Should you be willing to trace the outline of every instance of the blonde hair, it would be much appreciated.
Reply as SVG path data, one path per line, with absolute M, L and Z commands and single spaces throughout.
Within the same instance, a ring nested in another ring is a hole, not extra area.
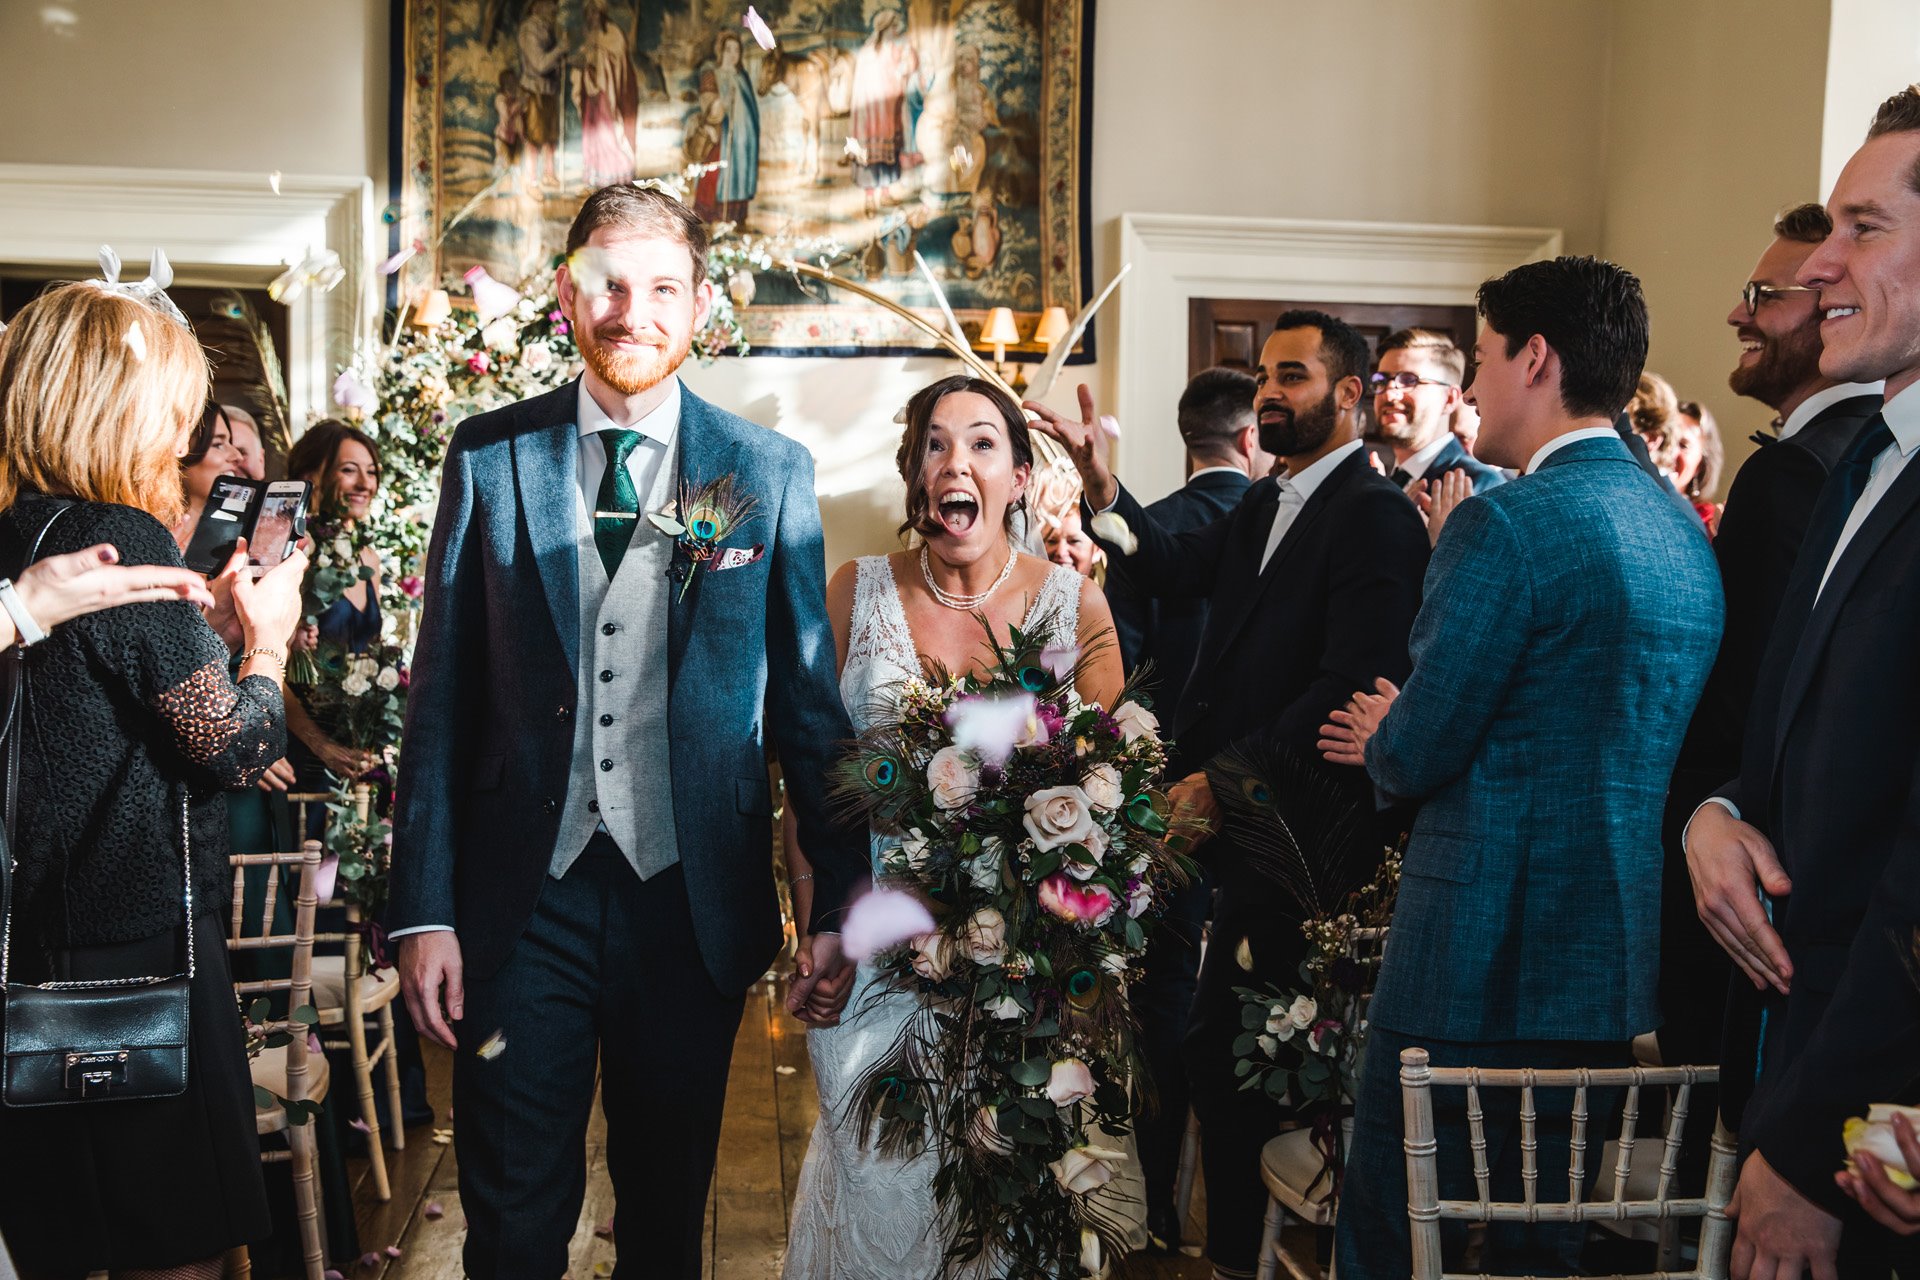
M 186 508 L 177 462 L 182 433 L 199 417 L 209 389 L 209 364 L 188 328 L 137 299 L 78 282 L 53 288 L 26 305 L 0 338 L 0 511 L 11 507 L 23 489 L 136 507 L 171 525 Z
M 1063 462 L 1036 466 L 1028 490 L 1028 504 L 1036 519 L 1039 532 L 1063 523 L 1067 515 L 1078 510 L 1082 490 L 1078 471 Z

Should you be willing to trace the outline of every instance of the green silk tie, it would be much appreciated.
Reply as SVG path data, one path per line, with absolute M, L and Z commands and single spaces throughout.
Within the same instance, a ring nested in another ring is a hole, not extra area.
M 615 576 L 630 542 L 637 519 L 639 503 L 637 491 L 627 465 L 630 457 L 643 439 L 640 433 L 629 429 L 609 428 L 598 433 L 606 443 L 607 464 L 600 484 L 594 522 L 595 541 L 609 580 Z

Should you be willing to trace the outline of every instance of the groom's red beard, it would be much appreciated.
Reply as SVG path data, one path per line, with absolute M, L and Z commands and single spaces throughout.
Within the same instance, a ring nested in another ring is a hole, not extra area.
M 612 344 L 633 338 L 622 329 L 606 328 L 589 332 L 576 324 L 576 335 L 585 340 L 579 342 L 581 353 L 587 365 L 601 380 L 618 393 L 627 396 L 637 395 L 653 387 L 672 374 L 689 355 L 691 347 L 691 335 L 665 346 L 648 344 L 641 350 L 617 350 Z

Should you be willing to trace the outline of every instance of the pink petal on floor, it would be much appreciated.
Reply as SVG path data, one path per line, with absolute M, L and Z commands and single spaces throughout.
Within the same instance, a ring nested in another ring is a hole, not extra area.
M 397 1259 L 401 1257 L 403 1253 L 401 1247 L 396 1244 L 391 1244 L 385 1247 L 384 1254 L 391 1259 Z
M 594 1233 L 597 1238 L 613 1239 L 615 1218 L 609 1217 L 606 1221 L 595 1228 Z
M 423 1216 L 428 1219 L 440 1219 L 444 1214 L 444 1208 L 440 1201 L 430 1201 L 423 1210 Z
M 356 1118 L 350 1121 L 350 1127 L 364 1134 L 370 1134 L 370 1127 L 364 1119 Z
M 369 1252 L 362 1255 L 359 1260 L 360 1267 L 374 1267 L 379 1265 L 381 1261 L 381 1255 L 376 1252 Z

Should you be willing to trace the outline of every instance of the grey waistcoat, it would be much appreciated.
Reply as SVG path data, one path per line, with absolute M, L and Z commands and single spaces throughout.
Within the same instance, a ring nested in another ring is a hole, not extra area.
M 615 578 L 609 582 L 592 535 L 592 516 L 575 488 L 580 620 L 576 710 L 568 788 L 549 873 L 561 878 L 602 823 L 643 880 L 679 862 L 674 822 L 668 739 L 668 617 L 674 585 L 666 576 L 674 545 L 643 513 L 662 510 L 674 496 L 678 475 L 678 431 L 641 506 L 642 513 Z

